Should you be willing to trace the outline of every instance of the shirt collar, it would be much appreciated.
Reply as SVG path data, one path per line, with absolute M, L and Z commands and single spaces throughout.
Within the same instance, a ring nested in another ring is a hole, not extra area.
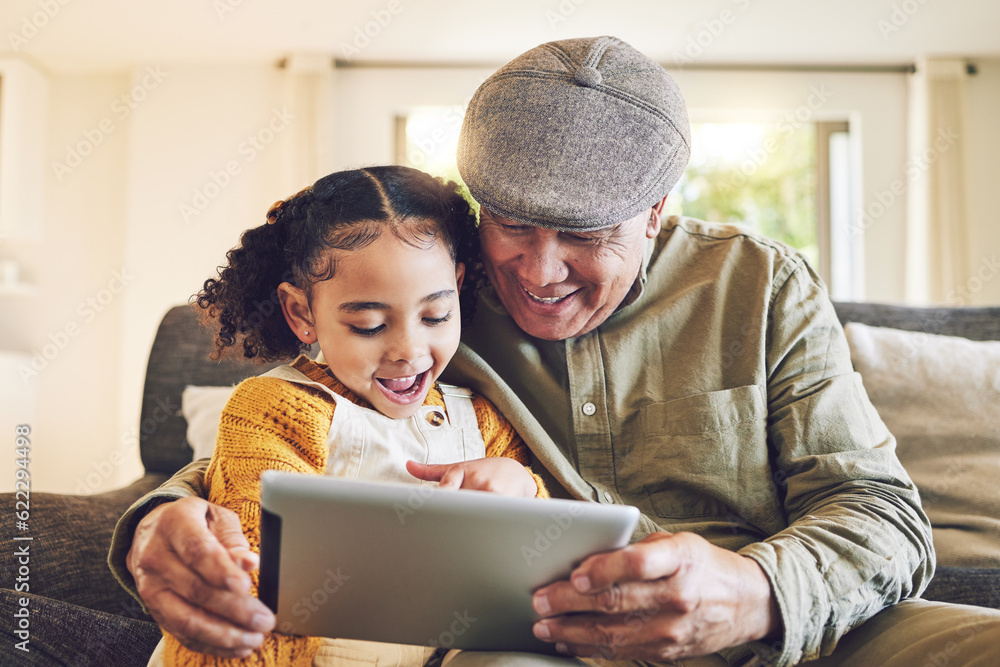
M 629 306 L 637 300 L 643 292 L 647 279 L 648 267 L 650 263 L 656 247 L 656 237 L 651 239 L 647 239 L 638 275 L 633 284 L 621 303 L 615 311 L 616 313 Z

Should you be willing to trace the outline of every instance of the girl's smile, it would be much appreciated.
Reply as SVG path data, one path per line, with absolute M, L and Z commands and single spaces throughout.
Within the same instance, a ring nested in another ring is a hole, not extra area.
M 413 403 L 422 404 L 432 381 L 429 369 L 414 376 L 393 379 L 385 378 L 377 378 L 378 385 L 387 399 L 402 405 L 409 405 Z

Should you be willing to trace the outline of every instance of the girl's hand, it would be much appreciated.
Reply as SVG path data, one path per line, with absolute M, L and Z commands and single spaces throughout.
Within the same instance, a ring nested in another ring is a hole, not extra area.
M 438 481 L 441 488 L 482 490 L 517 497 L 535 497 L 538 489 L 533 477 L 523 466 L 513 459 L 502 457 L 489 457 L 451 464 L 422 464 L 412 460 L 406 463 L 407 471 L 416 478 L 427 481 Z

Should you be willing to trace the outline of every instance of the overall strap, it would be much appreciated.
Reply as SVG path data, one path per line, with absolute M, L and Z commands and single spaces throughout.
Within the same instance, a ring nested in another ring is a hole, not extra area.
M 479 426 L 472 400 L 472 391 L 465 388 L 438 382 L 438 387 L 442 394 L 449 421 L 453 428 L 464 429 L 474 429 L 478 431 Z

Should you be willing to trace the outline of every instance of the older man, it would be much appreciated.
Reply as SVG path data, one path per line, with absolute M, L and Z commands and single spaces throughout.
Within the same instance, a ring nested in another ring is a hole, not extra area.
M 823 657 L 823 664 L 919 664 L 960 647 L 963 665 L 987 656 L 1000 643 L 1000 615 L 991 611 L 912 600 L 933 576 L 933 546 L 917 493 L 895 456 L 891 438 L 854 375 L 842 331 L 820 280 L 801 256 L 737 227 L 659 218 L 667 194 L 683 171 L 690 153 L 687 112 L 671 77 L 656 64 L 616 38 L 577 39 L 543 45 L 519 57 L 487 79 L 470 102 L 459 148 L 460 171 L 481 204 L 482 257 L 490 280 L 450 379 L 476 388 L 494 401 L 528 441 L 552 488 L 579 499 L 636 505 L 644 515 L 636 540 L 629 548 L 587 559 L 568 579 L 536 592 L 537 636 L 583 658 L 662 661 L 705 655 L 689 664 L 787 664 Z M 155 507 L 139 523 L 126 562 L 140 594 L 161 624 L 195 649 L 243 656 L 274 625 L 272 615 L 248 594 L 245 570 L 254 566 L 237 520 L 195 496 L 201 491 L 197 464 L 123 518 L 111 558 L 126 585 L 132 582 L 124 567 L 129 527 L 161 498 L 192 497 Z M 548 661 L 542 657 L 463 653 L 454 662 Z

